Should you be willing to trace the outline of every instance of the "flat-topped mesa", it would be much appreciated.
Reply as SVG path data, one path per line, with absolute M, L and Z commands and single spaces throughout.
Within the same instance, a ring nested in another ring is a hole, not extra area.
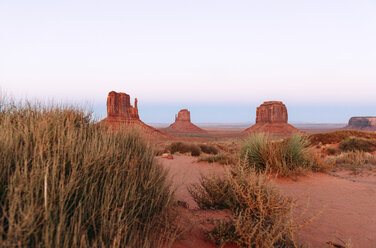
M 107 114 L 108 118 L 117 118 L 127 120 L 139 120 L 137 101 L 137 98 L 135 98 L 135 102 L 134 107 L 130 104 L 130 97 L 128 94 L 124 93 L 118 93 L 114 91 L 112 91 L 108 94 L 107 103 Z
M 298 129 L 287 123 L 288 121 L 288 115 L 286 106 L 280 101 L 267 101 L 257 107 L 256 116 L 256 124 L 245 130 L 244 133 L 256 133 L 260 132 L 263 133 L 267 133 L 284 136 L 289 135 L 295 132 L 300 132 Z
M 208 132 L 191 123 L 190 113 L 187 109 L 183 109 L 179 111 L 177 115 L 175 115 L 175 122 L 168 127 L 169 128 L 164 129 L 164 131 L 172 133 L 206 133 Z
M 373 117 L 369 116 L 367 117 L 354 117 L 350 118 L 348 125 L 346 128 L 347 129 L 352 129 L 368 131 L 376 131 L 376 117 Z
M 288 121 L 287 107 L 280 101 L 268 101 L 266 102 L 265 102 L 257 108 L 256 117 L 256 123 L 287 123 Z
M 175 122 L 180 121 L 187 122 L 191 122 L 190 115 L 190 111 L 187 110 L 187 109 L 183 109 L 179 111 L 177 115 L 175 115 Z

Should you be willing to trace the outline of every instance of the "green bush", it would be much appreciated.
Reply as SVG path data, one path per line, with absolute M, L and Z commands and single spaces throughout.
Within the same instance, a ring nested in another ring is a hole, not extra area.
M 306 137 L 300 134 L 295 134 L 284 140 L 280 141 L 274 141 L 268 136 L 262 133 L 251 135 L 244 143 L 240 153 L 242 158 L 248 166 L 254 168 L 259 172 L 271 172 L 276 173 L 281 176 L 288 176 L 300 174 L 307 170 L 315 170 L 316 168 L 322 166 L 317 164 L 318 161 L 313 153 L 308 149 L 309 142 Z
M 214 230 L 207 233 L 210 240 L 214 242 L 217 246 L 222 247 L 227 243 L 234 243 L 241 247 L 298 247 L 294 237 L 297 227 L 292 223 L 291 216 L 292 202 L 290 198 L 285 197 L 280 194 L 277 189 L 268 183 L 268 179 L 255 172 L 253 169 L 243 165 L 238 165 L 232 171 L 227 173 L 224 177 L 212 176 L 203 176 L 198 184 L 194 184 L 189 187 L 189 191 L 195 201 L 201 209 L 230 209 L 233 214 L 233 218 L 229 221 L 222 221 L 215 223 Z
M 348 137 L 339 143 L 339 149 L 342 151 L 358 151 L 371 152 L 375 150 L 375 147 L 376 143 L 374 140 L 365 138 L 352 137 Z
M 171 241 L 173 234 L 166 224 L 173 204 L 173 194 L 167 178 L 167 172 L 155 162 L 153 151 L 132 131 L 111 133 L 93 122 L 90 115 L 72 107 L 46 107 L 30 104 L 12 104 L 8 102 L 0 102 L 0 163 L 2 167 L 0 171 L 0 242 L 3 247 L 158 247 L 168 245 Z

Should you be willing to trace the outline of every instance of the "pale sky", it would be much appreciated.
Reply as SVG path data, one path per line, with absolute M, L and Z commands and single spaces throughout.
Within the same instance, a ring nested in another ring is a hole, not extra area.
M 97 115 L 104 116 L 107 93 L 112 90 L 124 92 L 138 98 L 141 118 L 147 122 L 171 122 L 179 108 L 191 108 L 192 119 L 198 122 L 239 122 L 254 121 L 256 106 L 267 100 L 282 100 L 288 107 L 290 120 L 302 122 L 345 122 L 353 115 L 376 115 L 376 0 L 315 0 L 231 1 L 211 0 L 171 1 L 71 0 L 60 1 L 44 0 L 0 0 L 0 89 L 16 97 L 71 102 L 91 102 Z

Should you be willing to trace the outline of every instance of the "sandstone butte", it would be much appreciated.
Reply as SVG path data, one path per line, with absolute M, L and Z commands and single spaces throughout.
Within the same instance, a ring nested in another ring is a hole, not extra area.
M 146 124 L 140 120 L 138 112 L 138 101 L 135 97 L 134 107 L 130 103 L 130 96 L 125 93 L 118 93 L 114 91 L 110 91 L 108 95 L 107 100 L 107 117 L 100 122 L 100 124 L 103 124 L 114 130 L 114 129 L 127 128 L 131 127 L 138 128 L 144 133 L 155 136 L 165 136 L 167 135 L 154 128 Z
M 366 131 L 376 131 L 376 117 L 351 117 L 349 121 L 348 126 L 345 127 L 345 129 L 352 129 Z
M 168 127 L 169 128 L 164 129 L 164 131 L 172 133 L 206 133 L 208 132 L 204 130 L 195 125 L 191 122 L 190 113 L 187 109 L 183 109 L 179 111 L 177 115 L 175 115 L 175 122 Z
M 244 131 L 246 133 L 255 133 L 260 132 L 278 135 L 289 135 L 296 132 L 300 132 L 299 130 L 288 123 L 288 115 L 286 106 L 282 102 L 278 101 L 267 101 L 262 104 L 257 108 L 256 117 L 256 123 L 252 126 Z

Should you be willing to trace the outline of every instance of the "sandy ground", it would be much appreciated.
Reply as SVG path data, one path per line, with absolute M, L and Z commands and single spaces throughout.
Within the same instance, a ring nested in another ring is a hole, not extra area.
M 302 211 L 307 210 L 305 216 L 309 217 L 317 213 L 322 212 L 313 222 L 303 228 L 299 233 L 299 239 L 310 247 L 327 247 L 326 242 L 335 240 L 335 242 L 341 244 L 341 240 L 350 241 L 354 248 L 369 248 L 376 247 L 376 172 L 356 176 L 344 171 L 329 175 L 317 173 L 302 177 L 295 181 L 284 179 L 278 179 L 273 181 L 283 194 L 293 197 L 296 201 L 296 208 L 295 212 L 298 216 Z M 200 174 L 214 173 L 222 175 L 227 167 L 217 164 L 197 163 L 196 158 L 185 156 L 174 156 L 173 160 L 157 158 L 165 168 L 169 169 L 170 176 L 177 188 L 177 200 L 187 202 L 189 209 L 181 209 L 184 225 L 187 230 L 183 237 L 174 244 L 175 248 L 192 247 L 216 247 L 205 240 L 204 231 L 212 229 L 212 219 L 228 218 L 231 213 L 224 211 L 206 211 L 197 209 L 197 205 L 189 195 L 186 186 L 199 181 Z

